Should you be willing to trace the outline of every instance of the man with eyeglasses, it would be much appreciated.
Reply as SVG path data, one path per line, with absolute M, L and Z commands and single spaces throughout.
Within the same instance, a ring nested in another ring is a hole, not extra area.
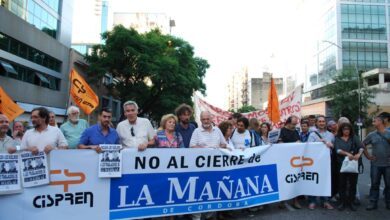
M 154 140 L 155 132 L 149 120 L 145 118 L 138 117 L 138 106 L 136 102 L 132 101 L 128 101 L 123 104 L 124 114 L 127 119 L 119 123 L 117 127 L 117 131 L 121 141 L 120 141 L 123 147 L 132 148 L 136 148 L 140 151 L 144 150 L 149 146 L 154 146 Z

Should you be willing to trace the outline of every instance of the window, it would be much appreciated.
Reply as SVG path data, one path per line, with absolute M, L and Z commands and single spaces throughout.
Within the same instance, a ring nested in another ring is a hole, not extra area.
M 55 77 L 47 74 L 41 73 L 21 65 L 8 61 L 0 60 L 0 75 L 7 77 L 13 78 L 18 80 L 26 82 L 54 90 L 60 90 L 60 87 L 61 79 Z
M 55 71 L 60 72 L 61 70 L 61 61 L 58 60 L 42 52 L 23 43 L 4 34 L 0 33 L 0 49 L 4 50 L 25 59 L 27 59 L 33 62 L 46 67 Z

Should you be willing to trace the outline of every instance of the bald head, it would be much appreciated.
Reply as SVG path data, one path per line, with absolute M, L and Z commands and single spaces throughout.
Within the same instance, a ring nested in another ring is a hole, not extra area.
M 0 136 L 3 137 L 7 132 L 9 128 L 9 120 L 7 116 L 3 114 L 0 114 Z
M 202 127 L 205 129 L 210 129 L 212 126 L 212 116 L 210 112 L 206 111 L 202 111 L 200 115 L 200 121 L 201 119 Z

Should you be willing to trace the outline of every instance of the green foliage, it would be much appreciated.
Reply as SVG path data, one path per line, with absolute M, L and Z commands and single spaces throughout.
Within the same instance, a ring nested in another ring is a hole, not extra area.
M 105 44 L 94 46 L 92 54 L 86 57 L 87 61 L 90 63 L 89 74 L 96 80 L 101 80 L 105 73 L 111 73 L 113 77 L 120 82 L 112 84 L 109 88 L 113 96 L 118 98 L 123 102 L 129 100 L 135 100 L 140 106 L 139 113 L 142 115 L 146 114 L 158 122 L 162 115 L 172 112 L 179 104 L 183 103 L 192 104 L 192 94 L 196 91 L 201 91 L 204 95 L 206 88 L 203 79 L 209 66 L 207 61 L 194 55 L 193 47 L 187 42 L 181 39 L 168 35 L 163 35 L 156 29 L 144 34 L 139 34 L 135 29 L 127 29 L 122 26 L 116 26 L 111 32 L 107 32 L 102 35 Z
M 352 123 L 356 122 L 360 116 L 363 120 L 367 119 L 368 114 L 367 113 L 368 106 L 373 103 L 370 101 L 374 96 L 375 90 L 366 88 L 363 87 L 363 81 L 361 77 L 361 73 L 359 73 L 360 83 L 360 115 L 359 112 L 359 88 L 358 79 L 356 71 L 352 68 L 353 69 L 346 69 L 337 74 L 333 77 L 334 83 L 328 84 L 325 88 L 325 96 L 331 99 L 330 104 L 333 116 L 336 118 L 343 116 L 349 118 Z
M 256 111 L 256 108 L 251 105 L 243 105 L 241 108 L 237 109 L 237 112 L 240 113 L 245 113 L 249 112 Z

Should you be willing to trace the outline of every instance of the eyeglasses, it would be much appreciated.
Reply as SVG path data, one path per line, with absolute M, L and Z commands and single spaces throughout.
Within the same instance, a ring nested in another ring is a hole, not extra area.
M 131 135 L 134 137 L 135 136 L 134 132 L 134 128 L 132 126 L 130 130 L 131 131 Z

